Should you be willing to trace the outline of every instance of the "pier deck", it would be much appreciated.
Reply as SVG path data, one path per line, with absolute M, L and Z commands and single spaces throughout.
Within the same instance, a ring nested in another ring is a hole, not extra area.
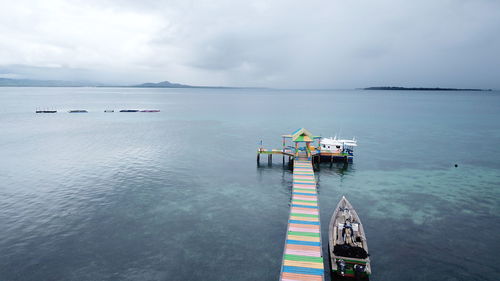
M 294 160 L 293 181 L 291 205 L 282 265 L 280 279 L 284 281 L 301 280 L 308 280 L 315 281 L 324 280 L 324 267 L 322 253 L 319 209 L 315 177 L 311 161 L 304 157 L 299 157 Z

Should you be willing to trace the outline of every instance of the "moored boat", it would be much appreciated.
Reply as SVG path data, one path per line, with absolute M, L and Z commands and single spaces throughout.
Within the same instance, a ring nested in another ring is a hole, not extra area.
M 353 138 L 354 139 L 337 139 L 337 137 L 329 138 L 321 138 L 319 148 L 319 152 L 322 159 L 325 160 L 332 158 L 335 160 L 345 160 L 352 161 L 354 156 L 354 149 L 357 145 L 357 141 Z
M 154 109 L 147 109 L 143 110 L 140 110 L 140 112 L 160 112 L 160 110 Z
M 370 259 L 368 253 L 367 241 L 363 226 L 356 212 L 348 200 L 343 196 L 336 208 L 332 216 L 329 227 L 329 248 L 330 260 L 333 274 L 342 277 L 352 277 L 358 279 L 368 279 L 371 273 Z
M 36 113 L 57 113 L 57 110 L 36 110 Z
M 351 155 L 353 155 L 353 148 L 357 146 L 357 142 L 354 138 L 352 139 L 337 139 L 337 137 L 332 137 L 334 138 L 321 138 L 320 143 L 320 148 L 322 152 L 341 153 L 347 153 Z
M 88 111 L 87 110 L 83 110 L 79 109 L 80 110 L 70 110 L 67 112 L 72 113 L 88 113 Z
M 139 110 L 133 109 L 123 109 L 125 110 L 120 110 L 120 112 L 139 112 Z

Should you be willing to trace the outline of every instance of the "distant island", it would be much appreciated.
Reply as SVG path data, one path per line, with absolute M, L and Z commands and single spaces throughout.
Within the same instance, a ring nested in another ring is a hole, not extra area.
M 170 83 L 169 81 L 165 81 L 157 83 L 145 83 L 137 85 L 130 85 L 108 84 L 85 81 L 76 81 L 54 80 L 45 80 L 23 79 L 0 78 L 0 86 L 9 87 L 126 87 L 149 88 L 221 88 L 219 87 L 207 87 L 193 86 L 174 83 Z
M 76 81 L 54 80 L 17 79 L 9 78 L 0 78 L 0 87 L 112 87 L 135 88 L 187 88 L 210 89 L 270 89 L 272 88 L 254 87 L 237 87 L 215 86 L 196 86 L 177 83 L 173 83 L 168 81 L 164 81 L 156 83 L 151 82 L 133 85 L 108 84 L 89 81 Z M 417 91 L 493 91 L 490 89 L 472 89 L 450 88 L 445 88 L 435 87 L 431 88 L 423 87 L 413 87 L 379 86 L 379 87 L 357 88 L 363 90 L 394 90 Z M 304 90 L 318 90 L 316 89 L 301 89 Z M 297 90 L 295 89 L 287 89 L 290 90 Z
M 167 81 L 156 83 L 146 83 L 134 85 L 130 85 L 108 84 L 84 81 L 76 81 L 54 80 L 45 80 L 23 79 L 0 78 L 0 87 L 118 87 L 141 88 L 193 88 L 216 89 L 262 89 L 264 88 L 252 87 L 235 87 L 213 86 L 196 86 L 174 83 Z
M 164 82 L 154 83 L 145 83 L 137 85 L 130 86 L 128 87 L 143 88 L 193 88 L 214 89 L 263 89 L 265 88 L 255 87 L 237 87 L 215 86 L 197 86 L 181 84 L 176 83 L 172 83 L 168 81 L 162 81 Z
M 162 81 L 164 82 L 154 83 L 145 83 L 131 86 L 131 87 L 146 88 L 197 88 L 197 86 L 185 85 L 184 84 L 172 83 L 168 81 Z
M 400 87 L 388 86 L 385 86 L 381 87 L 370 87 L 362 89 L 364 90 L 397 90 L 418 91 L 493 91 L 490 89 L 471 89 L 451 88 L 443 88 L 437 87 L 433 88 L 419 87 Z

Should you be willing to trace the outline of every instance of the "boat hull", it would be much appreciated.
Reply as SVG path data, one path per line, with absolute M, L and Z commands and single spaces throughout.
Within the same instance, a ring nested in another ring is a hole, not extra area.
M 354 265 L 357 264 L 361 264 L 356 262 L 351 263 L 347 261 L 346 262 L 346 269 L 343 275 L 342 274 L 339 270 L 332 270 L 332 276 L 334 280 L 353 280 L 353 278 L 357 278 L 360 280 L 369 280 L 370 276 L 371 275 L 365 272 L 359 273 L 357 277 L 354 269 Z
M 342 197 L 332 216 L 329 227 L 329 251 L 332 275 L 341 278 L 355 278 L 358 280 L 368 280 L 371 273 L 371 267 L 366 238 L 363 226 L 355 210 L 345 197 Z
M 333 158 L 333 162 L 344 162 L 347 156 L 348 161 L 352 162 L 354 157 L 351 155 L 350 155 L 343 153 L 336 153 L 320 152 L 320 156 L 321 162 L 330 162 Z

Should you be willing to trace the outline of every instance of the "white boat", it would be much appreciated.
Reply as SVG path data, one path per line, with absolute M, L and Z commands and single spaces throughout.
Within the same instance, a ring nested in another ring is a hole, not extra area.
M 351 156 L 353 153 L 353 148 L 357 146 L 357 140 L 353 139 L 339 139 L 338 140 L 336 136 L 335 137 L 325 138 L 321 138 L 320 143 L 320 151 L 322 152 L 335 153 L 349 153 Z
M 352 162 L 354 157 L 354 149 L 357 145 L 357 140 L 353 139 L 339 139 L 335 136 L 336 137 L 324 138 L 320 138 L 319 153 L 321 161 L 329 161 L 330 163 L 338 161 L 342 161 L 346 163 Z

